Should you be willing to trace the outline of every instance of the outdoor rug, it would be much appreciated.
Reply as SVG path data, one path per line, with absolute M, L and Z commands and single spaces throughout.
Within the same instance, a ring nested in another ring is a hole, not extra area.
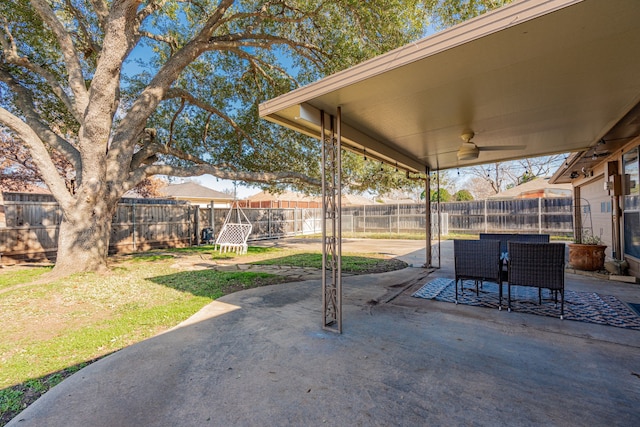
M 565 290 L 565 296 L 564 319 L 612 326 L 631 329 L 640 330 L 640 316 L 627 305 L 614 296 L 594 293 Z M 511 291 L 512 297 L 511 305 L 512 311 L 560 318 L 560 300 L 555 306 L 549 290 L 543 290 L 542 305 L 538 305 L 538 289 L 533 287 L 513 286 Z M 463 304 L 497 309 L 499 305 L 499 289 L 497 283 L 485 282 L 479 292 L 479 296 L 476 296 L 474 281 L 465 281 L 463 294 L 458 289 L 458 303 Z M 454 280 L 447 278 L 436 278 L 426 284 L 411 296 L 415 297 L 455 303 L 455 293 Z M 503 294 L 502 307 L 506 312 L 507 306 L 507 288 L 506 283 L 503 287 Z
M 640 316 L 640 304 L 632 303 L 628 303 L 628 304 L 631 308 L 632 309 Z

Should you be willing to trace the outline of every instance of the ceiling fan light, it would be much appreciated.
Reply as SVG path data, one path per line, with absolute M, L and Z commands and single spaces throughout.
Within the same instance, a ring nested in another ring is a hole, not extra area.
M 477 146 L 464 146 L 459 149 L 457 153 L 457 157 L 459 161 L 474 160 L 478 158 L 479 154 L 479 150 Z

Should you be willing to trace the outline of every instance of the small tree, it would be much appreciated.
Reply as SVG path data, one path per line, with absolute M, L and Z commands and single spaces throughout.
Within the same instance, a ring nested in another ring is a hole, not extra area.
M 441 190 L 431 190 L 430 195 L 430 201 L 433 202 L 447 202 L 451 201 L 452 197 L 450 193 L 447 189 L 443 188 L 439 189 Z
M 454 195 L 454 199 L 457 201 L 470 201 L 474 200 L 474 198 L 470 191 L 464 189 L 457 191 Z
M 469 175 L 483 181 L 491 187 L 493 194 L 496 194 L 505 189 L 513 187 L 538 177 L 548 176 L 565 159 L 565 155 L 555 155 L 535 158 L 530 158 L 507 162 L 501 162 L 470 167 L 463 170 L 465 174 Z

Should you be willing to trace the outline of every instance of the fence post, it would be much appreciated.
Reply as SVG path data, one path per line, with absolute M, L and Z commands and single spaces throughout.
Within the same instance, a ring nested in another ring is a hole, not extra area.
M 133 201 L 132 204 L 132 232 L 133 250 L 135 251 L 137 250 L 136 243 L 136 216 L 135 205 L 135 201 Z
M 542 198 L 538 198 L 538 228 L 539 234 L 542 234 Z
M 363 205 L 363 234 L 367 235 L 366 234 L 366 205 Z
M 487 200 L 485 197 L 484 202 L 484 223 L 485 227 L 484 228 L 484 232 L 487 233 L 488 231 L 488 221 L 487 204 Z
M 187 205 L 187 214 L 188 222 L 187 220 L 188 230 L 189 246 L 192 246 L 193 240 L 192 220 L 191 215 L 191 205 Z
M 212 232 L 212 238 L 216 237 L 215 236 L 215 227 L 214 202 L 212 199 L 211 203 L 210 218 L 210 225 Z
M 200 214 L 199 216 L 200 207 L 198 204 L 195 208 L 194 213 L 194 217 L 195 245 L 198 246 L 200 245 Z

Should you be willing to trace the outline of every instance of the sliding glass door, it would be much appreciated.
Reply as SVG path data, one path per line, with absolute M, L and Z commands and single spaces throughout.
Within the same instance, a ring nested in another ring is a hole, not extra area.
M 640 259 L 640 161 L 639 157 L 640 147 L 636 147 L 623 155 L 624 191 L 623 207 L 624 229 L 624 254 Z

